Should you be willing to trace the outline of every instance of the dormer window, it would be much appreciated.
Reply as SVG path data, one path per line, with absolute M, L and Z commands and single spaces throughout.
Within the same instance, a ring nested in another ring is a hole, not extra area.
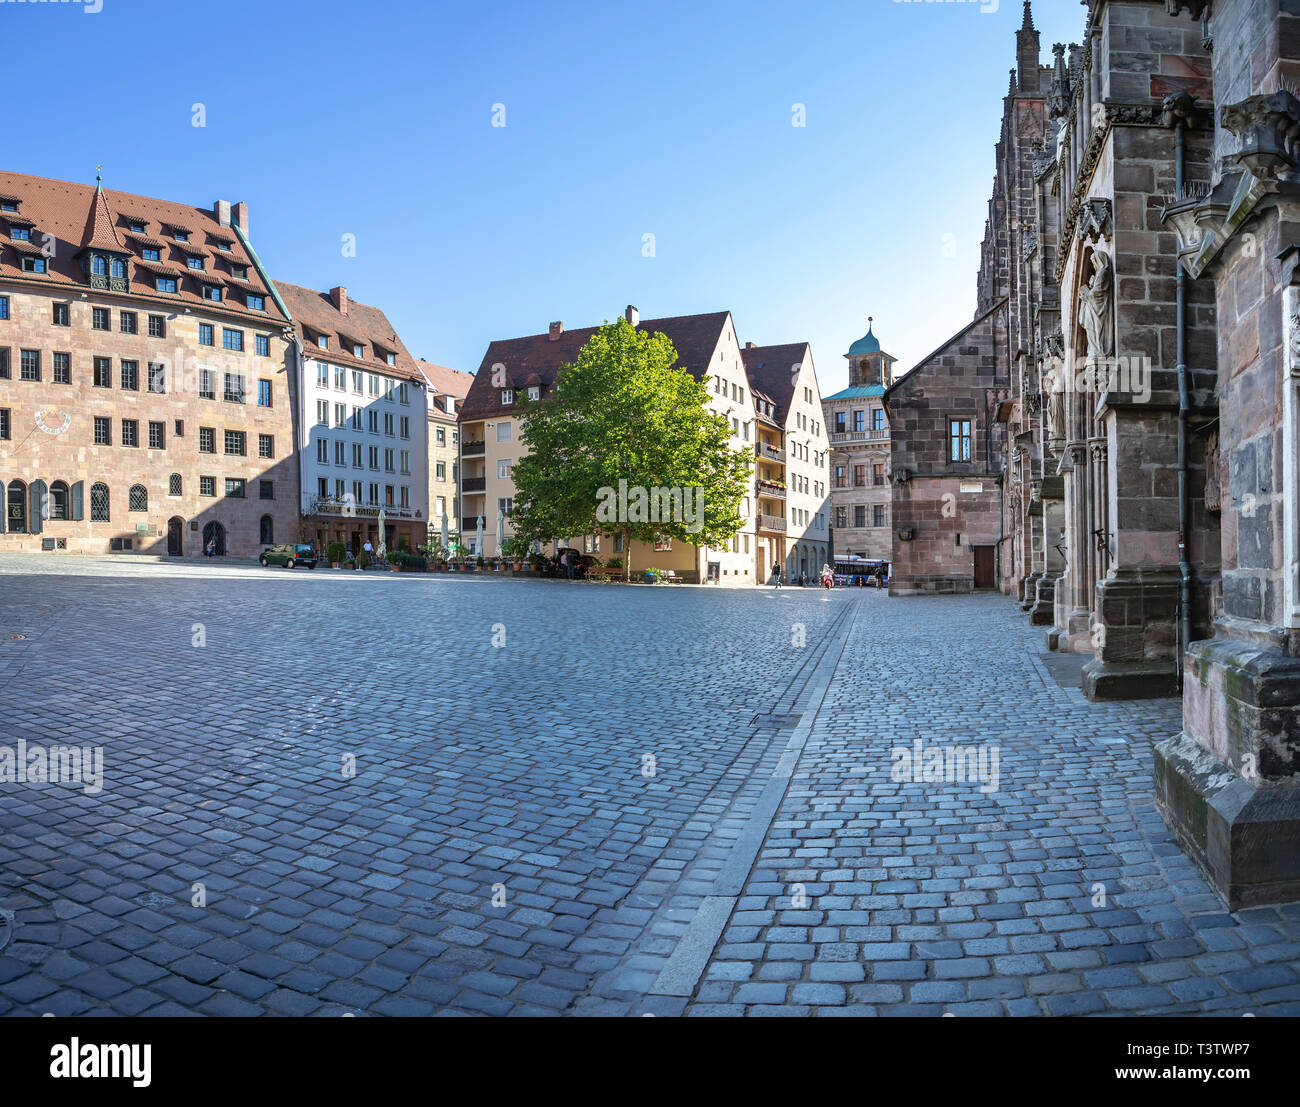
M 133 221 L 129 223 L 130 230 L 134 233 L 141 234 L 146 233 L 145 224 L 138 221 Z
M 533 401 L 538 401 L 540 398 L 540 386 L 532 386 L 527 389 L 528 398 Z
M 95 276 L 107 276 L 107 259 L 101 255 L 93 255 L 91 259 L 91 273 Z
M 157 262 L 161 260 L 160 251 L 156 247 L 143 246 L 141 249 L 141 256 L 143 260 Z
M 179 243 L 189 243 L 189 232 L 174 228 L 174 240 Z
M 227 252 L 231 251 L 232 247 L 230 242 L 222 240 L 218 240 L 216 243 L 218 249 Z
M 503 406 L 508 406 L 513 404 L 514 400 L 514 391 L 511 389 L 504 389 L 501 393 L 501 402 Z
M 265 311 L 265 299 L 261 294 L 248 293 L 246 296 L 246 302 L 248 307 L 253 310 L 261 311 Z
M 396 354 L 391 352 L 386 354 L 386 361 L 389 366 L 396 366 Z
M 243 280 L 247 279 L 248 273 L 247 267 L 242 265 L 234 265 L 232 264 L 230 268 L 233 277 Z
M 0 211 L 9 212 L 18 212 L 18 201 L 8 198 L 0 199 Z
M 322 349 L 329 349 L 329 341 L 328 336 L 320 335 L 317 340 L 318 347 Z
M 187 267 L 193 270 L 204 270 L 205 266 L 204 259 L 200 257 L 187 256 Z
M 222 289 L 218 286 L 203 284 L 201 287 L 201 295 L 204 299 L 215 302 L 221 302 L 223 298 L 222 293 Z
M 358 358 L 364 358 L 364 346 L 361 344 L 354 344 L 352 350 L 354 356 Z
M 126 266 L 124 261 L 119 258 L 112 258 L 110 265 L 111 277 L 124 279 L 126 275 Z
M 23 255 L 22 259 L 22 263 L 21 267 L 23 272 L 47 274 L 47 259 L 42 256 Z
M 12 239 L 16 241 L 30 241 L 30 228 L 26 227 L 11 226 L 10 230 Z

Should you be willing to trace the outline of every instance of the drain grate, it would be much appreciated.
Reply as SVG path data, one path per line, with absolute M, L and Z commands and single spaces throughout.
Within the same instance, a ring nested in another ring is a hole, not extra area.
M 799 725 L 803 718 L 802 714 L 785 714 L 761 713 L 754 716 L 751 725 L 758 727 L 769 727 L 779 729 L 794 729 Z

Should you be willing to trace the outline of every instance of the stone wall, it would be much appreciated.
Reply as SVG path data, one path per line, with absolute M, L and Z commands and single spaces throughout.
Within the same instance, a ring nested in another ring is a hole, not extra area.
M 894 384 L 884 396 L 892 433 L 893 519 L 896 540 L 890 594 L 970 591 L 975 585 L 975 547 L 990 548 L 995 585 L 1001 525 L 1000 461 L 1004 454 L 1005 430 L 995 419 L 999 403 L 1006 398 L 1009 372 L 1006 363 L 1006 302 L 1002 300 Z M 971 422 L 970 460 L 952 461 L 950 433 L 952 420 Z
M 6 442 L 3 482 L 82 484 L 82 519 L 44 519 L 41 533 L 0 533 L 0 549 L 13 552 L 41 551 L 43 541 L 54 540 L 57 552 L 101 554 L 119 550 L 166 555 L 169 520 L 181 519 L 182 555 L 200 556 L 205 526 L 218 522 L 225 530 L 227 556 L 252 557 L 261 550 L 261 519 L 269 514 L 275 543 L 298 541 L 299 476 L 294 444 L 288 366 L 292 359 L 279 327 L 253 328 L 247 320 L 176 310 L 127 297 L 82 299 L 12 285 L 0 289 L 9 298 L 10 318 L 0 322 L 0 347 L 9 349 L 10 378 L 0 380 L 0 408 L 10 412 L 10 441 Z M 91 521 L 91 487 L 100 481 L 109 487 L 109 521 Z M 41 381 L 21 380 L 20 351 L 27 348 L 41 353 Z M 244 403 L 223 400 L 226 371 L 243 373 L 246 391 Z M 244 331 L 244 353 L 229 352 L 221 347 L 223 325 Z M 71 382 L 55 383 L 52 372 L 54 352 L 70 354 Z M 93 358 L 110 358 L 112 387 L 93 384 Z M 224 453 L 224 431 L 244 431 L 246 452 L 241 456 Z M 151 362 L 166 366 L 166 393 L 149 392 L 148 373 Z M 110 418 L 112 445 L 94 444 L 94 417 Z M 213 370 L 216 399 L 199 396 L 199 369 Z M 122 360 L 137 362 L 138 388 L 122 388 Z M 135 484 L 146 488 L 147 509 L 130 511 L 128 495 Z M 148 315 L 165 315 L 166 338 L 148 337 Z M 138 313 L 138 334 L 126 334 L 119 329 L 122 310 Z M 123 446 L 123 420 L 136 420 L 139 446 Z M 92 308 L 109 309 L 110 330 L 92 330 Z M 163 449 L 149 449 L 149 422 L 163 423 Z M 199 453 L 200 427 L 213 430 L 216 453 Z M 216 347 L 198 345 L 199 323 L 213 324 Z M 225 496 L 226 478 L 245 480 L 244 499 Z M 55 302 L 67 304 L 70 326 L 52 324 Z M 273 458 L 259 457 L 259 435 L 273 436 Z M 272 406 L 258 405 L 259 381 L 270 381 Z M 270 357 L 256 356 L 256 333 L 269 335 Z M 216 495 L 201 495 L 200 476 L 213 477 Z M 261 499 L 261 481 L 271 481 L 272 499 Z M 180 495 L 171 495 L 172 474 L 180 475 Z

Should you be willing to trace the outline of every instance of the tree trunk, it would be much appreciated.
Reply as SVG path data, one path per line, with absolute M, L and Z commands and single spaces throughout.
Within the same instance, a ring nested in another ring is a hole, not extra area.
M 625 582 L 630 582 L 631 572 L 631 543 L 632 539 L 631 532 L 624 531 L 625 573 Z

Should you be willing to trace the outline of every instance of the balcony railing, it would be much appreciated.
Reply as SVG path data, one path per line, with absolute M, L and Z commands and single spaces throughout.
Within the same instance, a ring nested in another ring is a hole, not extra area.
M 783 463 L 786 461 L 786 451 L 769 445 L 765 443 L 758 443 L 757 448 L 758 452 L 757 456 L 767 459 Z
M 463 492 L 467 494 L 485 492 L 486 488 L 486 476 L 479 476 L 477 477 L 466 477 L 462 479 L 462 484 Z
M 888 428 L 859 431 L 832 433 L 828 435 L 828 439 L 831 444 L 841 444 L 853 442 L 861 442 L 884 441 L 890 437 Z
M 787 487 L 759 479 L 754 483 L 757 496 L 785 500 L 787 496 Z
M 759 529 L 785 534 L 787 528 L 786 521 L 784 517 L 760 514 L 757 519 Z
M 485 440 L 467 442 L 462 443 L 462 456 L 468 457 L 473 456 L 483 456 L 485 453 Z

